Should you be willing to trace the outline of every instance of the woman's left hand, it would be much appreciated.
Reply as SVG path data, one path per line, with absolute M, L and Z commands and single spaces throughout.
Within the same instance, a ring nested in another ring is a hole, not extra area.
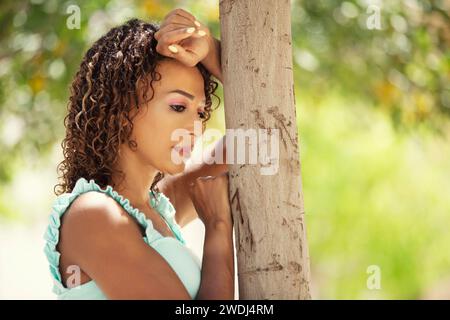
M 184 172 L 173 176 L 165 176 L 157 185 L 159 189 L 171 199 L 176 210 L 176 217 L 177 223 L 182 227 L 197 217 L 197 213 L 189 193 L 189 184 L 194 181 L 199 177 L 210 176 L 218 176 L 229 172 L 227 161 L 226 146 L 226 136 L 223 137 L 207 148 L 202 154 L 197 154 L 198 158 L 192 158 L 190 162 L 186 165 Z M 216 151 L 220 152 L 216 157 Z M 220 161 L 217 163 L 213 160 Z
M 155 38 L 158 42 L 156 49 L 160 54 L 173 58 L 188 66 L 194 66 L 207 57 L 213 43 L 209 29 L 198 21 L 192 14 L 182 9 L 178 8 L 168 13 L 161 23 L 160 28 L 155 34 Z

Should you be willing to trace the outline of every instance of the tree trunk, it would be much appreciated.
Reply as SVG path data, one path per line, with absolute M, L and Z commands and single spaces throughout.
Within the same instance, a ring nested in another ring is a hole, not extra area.
M 257 164 L 230 164 L 230 196 L 235 232 L 239 289 L 239 299 L 310 299 L 310 282 L 309 259 L 304 222 L 304 212 L 297 132 L 293 76 L 291 35 L 290 0 L 220 0 L 221 39 L 221 56 L 224 85 L 225 116 L 227 131 L 227 143 L 229 143 L 229 129 L 250 129 L 254 130 L 267 129 L 269 133 L 269 141 L 279 135 L 279 150 L 278 159 L 271 159 L 269 165 L 279 161 L 278 173 L 270 175 L 262 175 L 261 157 Z M 236 151 L 227 144 L 227 154 Z M 258 143 L 258 153 L 261 149 L 261 139 Z

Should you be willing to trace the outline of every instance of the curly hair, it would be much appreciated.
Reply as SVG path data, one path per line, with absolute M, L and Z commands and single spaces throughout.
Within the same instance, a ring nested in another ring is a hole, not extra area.
M 70 96 L 67 108 L 68 112 L 64 119 L 66 135 L 61 144 L 64 160 L 57 166 L 58 179 L 63 181 L 55 185 L 53 192 L 57 195 L 71 191 L 79 178 L 94 179 L 102 188 L 112 183 L 112 174 L 116 173 L 124 179 L 124 173 L 113 167 L 118 158 L 119 146 L 126 142 L 132 150 L 137 148 L 137 142 L 130 138 L 133 127 L 131 115 L 132 100 L 137 101 L 140 94 L 138 83 L 142 83 L 143 97 L 148 102 L 154 97 L 153 81 L 159 81 L 162 77 L 156 70 L 158 62 L 169 58 L 159 54 L 156 50 L 157 41 L 153 34 L 160 29 L 157 23 L 149 23 L 136 19 L 132 19 L 121 25 L 113 28 L 94 43 L 85 55 L 70 87 Z M 203 128 L 205 128 L 205 122 L 210 119 L 212 101 L 211 95 L 215 96 L 220 102 L 220 98 L 214 93 L 219 84 L 211 78 L 211 74 L 199 62 L 197 66 L 203 78 L 206 102 L 204 110 Z M 150 188 L 153 193 L 157 189 L 156 185 L 164 176 L 164 172 L 158 172 Z M 147 93 L 149 86 L 152 90 L 152 96 L 148 100 Z

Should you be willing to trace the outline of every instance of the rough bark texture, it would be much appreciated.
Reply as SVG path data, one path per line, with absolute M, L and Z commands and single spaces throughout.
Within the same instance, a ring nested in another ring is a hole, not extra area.
M 220 5 L 221 37 L 221 57 L 224 80 L 225 117 L 227 129 L 279 129 L 279 166 L 278 173 L 274 175 L 260 175 L 260 164 L 230 165 L 230 198 L 234 222 L 237 256 L 239 288 L 239 299 L 310 299 L 310 281 L 309 258 L 304 221 L 304 211 L 301 181 L 301 172 L 296 120 L 292 59 L 290 4 L 290 0 L 221 0 Z

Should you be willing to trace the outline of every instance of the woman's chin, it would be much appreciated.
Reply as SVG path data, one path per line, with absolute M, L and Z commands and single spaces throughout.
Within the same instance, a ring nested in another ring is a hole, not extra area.
M 188 162 L 192 155 L 190 154 L 183 155 L 172 150 L 172 152 L 169 160 L 167 164 L 168 169 L 169 170 L 165 171 L 172 175 L 180 173 L 184 171 L 187 163 Z
M 171 175 L 175 175 L 181 173 L 185 170 L 185 164 L 183 161 L 181 164 L 177 164 L 171 163 L 171 164 L 166 172 Z

